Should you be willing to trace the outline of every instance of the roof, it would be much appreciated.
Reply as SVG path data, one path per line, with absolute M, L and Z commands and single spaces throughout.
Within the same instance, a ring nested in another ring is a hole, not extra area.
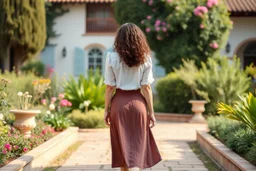
M 225 0 L 226 3 L 229 11 L 232 13 L 243 12 L 256 12 L 256 0 Z M 56 3 L 112 3 L 116 1 L 117 0 L 47 0 L 45 1 Z
M 47 0 L 48 2 L 59 3 L 111 3 L 117 1 L 115 0 Z
M 256 0 L 226 0 L 226 3 L 229 11 L 232 12 L 256 12 Z

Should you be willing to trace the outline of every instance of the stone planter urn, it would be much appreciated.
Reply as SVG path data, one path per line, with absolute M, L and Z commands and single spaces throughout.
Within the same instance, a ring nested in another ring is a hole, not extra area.
M 39 110 L 20 110 L 14 109 L 9 111 L 15 115 L 15 118 L 14 127 L 20 130 L 23 135 L 27 138 L 31 136 L 31 130 L 36 127 L 35 117 L 37 113 L 38 114 L 42 112 Z
M 202 114 L 205 110 L 205 104 L 208 102 L 204 100 L 191 100 L 188 102 L 192 104 L 192 110 L 194 113 L 194 115 L 189 122 L 192 123 L 206 123 L 206 121 Z

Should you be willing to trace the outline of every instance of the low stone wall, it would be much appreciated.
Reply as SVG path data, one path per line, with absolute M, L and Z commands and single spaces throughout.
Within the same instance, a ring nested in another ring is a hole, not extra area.
M 254 166 L 227 147 L 213 136 L 205 132 L 203 132 L 197 131 L 197 141 L 199 144 L 202 150 L 218 164 L 223 169 L 229 171 L 251 171 L 256 170 L 256 167 Z
M 181 114 L 165 113 L 155 113 L 156 120 L 164 121 L 177 122 L 188 122 L 193 116 L 193 114 Z
M 65 151 L 68 147 L 76 142 L 78 138 L 78 128 L 76 127 L 71 127 L 66 130 L 60 133 L 54 137 L 42 144 L 35 148 L 29 152 L 13 161 L 1 168 L 0 167 L 0 171 L 39 171 L 44 169 L 42 168 L 46 166 L 59 155 Z

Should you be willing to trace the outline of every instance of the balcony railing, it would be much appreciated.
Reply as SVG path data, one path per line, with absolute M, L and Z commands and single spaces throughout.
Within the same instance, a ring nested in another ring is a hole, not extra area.
M 115 19 L 116 18 L 87 18 L 86 25 L 86 32 L 89 33 L 112 33 L 116 31 L 118 27 L 118 25 Z

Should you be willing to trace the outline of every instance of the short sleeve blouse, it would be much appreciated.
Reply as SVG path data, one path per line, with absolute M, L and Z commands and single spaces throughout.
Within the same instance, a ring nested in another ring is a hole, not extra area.
M 116 86 L 116 88 L 119 88 L 123 90 L 135 90 L 141 88 L 142 85 L 152 84 L 154 80 L 152 68 L 152 61 L 150 56 L 147 56 L 145 63 L 137 67 L 128 67 L 124 62 L 120 60 L 118 53 L 114 52 L 108 52 L 106 57 L 105 70 L 105 76 L 104 83 L 111 86 Z

